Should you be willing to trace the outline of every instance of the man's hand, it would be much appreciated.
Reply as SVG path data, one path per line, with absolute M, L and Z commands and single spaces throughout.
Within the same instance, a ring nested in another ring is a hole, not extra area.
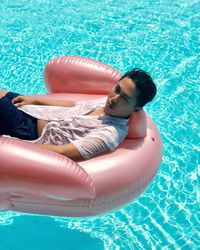
M 72 107 L 76 105 L 76 102 L 72 101 L 59 101 L 40 99 L 29 96 L 22 96 L 20 95 L 12 99 L 12 103 L 17 107 L 20 107 L 24 105 L 42 105 L 53 106 L 68 107 Z
M 20 95 L 12 99 L 12 103 L 17 107 L 20 107 L 24 105 L 29 105 L 33 104 L 31 105 L 35 104 L 36 100 L 34 98 L 26 96 L 22 96 Z

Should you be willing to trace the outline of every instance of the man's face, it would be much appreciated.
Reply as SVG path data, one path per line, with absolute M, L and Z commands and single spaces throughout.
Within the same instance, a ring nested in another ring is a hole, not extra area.
M 138 91 L 134 83 L 130 78 L 126 77 L 125 77 L 116 84 L 112 89 L 108 95 L 107 101 L 105 107 L 105 113 L 109 115 L 119 117 L 126 118 L 139 107 L 136 107 L 136 103 L 137 103 L 136 99 L 138 95 Z

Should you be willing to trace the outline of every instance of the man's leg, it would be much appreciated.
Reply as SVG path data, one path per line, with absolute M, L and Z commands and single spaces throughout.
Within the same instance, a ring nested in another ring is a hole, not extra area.
M 9 91 L 1 90 L 0 91 L 0 98 L 1 98 L 7 94 L 8 92 Z
M 7 134 L 7 129 L 9 125 L 7 118 L 9 115 L 9 110 L 8 108 L 10 104 L 10 99 L 9 101 L 6 97 L 6 93 L 7 95 L 8 91 L 2 90 L 0 90 L 0 135 L 3 134 Z
M 11 100 L 19 94 L 3 90 L 0 90 L 0 136 L 1 134 L 5 134 L 9 135 L 9 132 L 11 128 L 10 126 L 16 122 L 18 118 L 18 114 L 17 109 L 11 102 Z
M 37 131 L 37 119 L 27 114 L 20 110 L 11 102 L 13 98 L 14 98 L 20 94 L 16 93 L 10 92 L 5 93 L 7 92 L 2 90 L 0 94 L 5 95 L 0 98 L 0 134 L 9 135 L 13 137 L 16 137 L 20 139 L 29 140 L 34 140 L 38 138 Z

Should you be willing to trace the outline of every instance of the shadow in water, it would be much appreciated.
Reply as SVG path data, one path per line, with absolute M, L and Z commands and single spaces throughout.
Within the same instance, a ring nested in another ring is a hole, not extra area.
M 42 250 L 46 249 L 51 250 L 79 250 L 77 249 L 86 250 L 96 250 L 94 249 L 102 250 L 104 249 L 103 242 L 99 239 L 91 238 L 88 234 L 81 232 L 77 230 L 73 230 L 66 228 L 62 228 L 59 223 L 54 221 L 51 217 L 47 217 L 20 216 L 20 217 L 13 217 L 13 223 L 9 225 L 0 225 L 0 250 Z

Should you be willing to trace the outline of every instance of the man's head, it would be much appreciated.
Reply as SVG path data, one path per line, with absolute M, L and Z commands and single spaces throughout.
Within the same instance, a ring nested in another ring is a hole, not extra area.
M 137 68 L 124 74 L 118 83 L 113 87 L 108 96 L 105 108 L 105 113 L 112 116 L 121 117 L 126 118 L 130 116 L 132 112 L 136 112 L 142 109 L 145 104 L 153 100 L 156 94 L 156 87 L 150 75 L 144 71 Z

